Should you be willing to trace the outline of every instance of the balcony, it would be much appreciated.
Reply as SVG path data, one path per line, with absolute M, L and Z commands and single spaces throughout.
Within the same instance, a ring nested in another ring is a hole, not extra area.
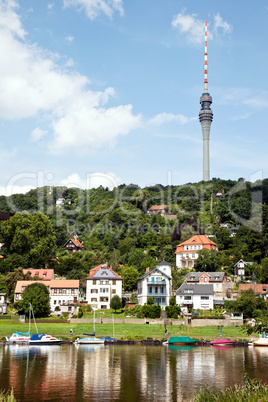
M 153 292 L 148 292 L 147 294 L 148 296 L 157 297 L 166 297 L 166 292 L 164 291 L 163 293 L 159 292 L 155 292 L 151 291 Z
M 148 281 L 145 283 L 148 285 L 157 285 L 166 286 L 166 281 L 150 281 L 152 280 Z

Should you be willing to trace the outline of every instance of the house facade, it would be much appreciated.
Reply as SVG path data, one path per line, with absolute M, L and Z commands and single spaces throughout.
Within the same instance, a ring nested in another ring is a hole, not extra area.
M 17 281 L 14 294 L 14 302 L 22 300 L 22 294 L 23 292 L 26 288 L 28 286 L 35 283 L 40 283 L 46 286 L 49 292 L 50 290 L 50 281 L 37 281 L 33 280 L 35 281 Z
M 72 238 L 67 241 L 67 242 L 64 246 L 66 250 L 72 253 L 78 251 L 82 251 L 82 250 L 84 247 L 82 243 L 76 238 Z
M 199 251 L 203 249 L 219 251 L 218 249 L 218 245 L 208 238 L 207 235 L 195 235 L 186 241 L 178 245 L 175 252 L 176 256 L 176 266 L 179 268 L 185 268 L 192 269 L 196 260 L 198 256 Z
M 242 277 L 246 275 L 246 266 L 254 264 L 251 262 L 246 262 L 241 259 L 234 265 L 234 272 L 235 276 L 240 277 Z
M 92 308 L 97 309 L 109 309 L 111 300 L 113 296 L 117 295 L 122 299 L 122 277 L 115 272 L 106 264 L 102 264 L 90 270 L 90 275 L 86 279 L 86 299 L 88 303 Z
M 147 212 L 149 214 L 160 214 L 162 216 L 166 215 L 166 213 L 167 205 L 161 204 L 163 205 L 155 205 L 150 207 Z
M 64 279 L 66 280 L 50 280 L 50 302 L 51 312 L 55 311 L 56 307 L 61 307 L 62 305 L 69 306 L 73 305 L 79 302 L 79 280 L 70 280 Z
M 200 285 L 196 284 L 192 285 L 192 284 L 183 283 L 180 287 L 176 292 L 176 304 L 183 307 L 187 307 L 189 309 L 197 309 L 206 310 L 213 309 L 214 303 L 214 299 L 213 284 L 208 284 Z
M 0 293 L 0 314 L 5 314 L 7 309 L 7 305 L 5 299 L 6 301 L 5 297 L 6 299 L 6 293 Z
M 165 261 L 160 262 L 162 263 L 157 264 L 155 269 L 151 270 L 147 269 L 145 273 L 142 277 L 138 278 L 138 304 L 142 305 L 146 304 L 148 296 L 150 296 L 154 299 L 154 303 L 164 308 L 165 306 L 169 305 L 169 301 L 172 294 L 172 285 L 171 268 L 171 264 Z

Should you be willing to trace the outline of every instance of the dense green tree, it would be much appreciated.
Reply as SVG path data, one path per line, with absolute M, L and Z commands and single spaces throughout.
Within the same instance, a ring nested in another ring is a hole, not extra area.
M 218 257 L 219 259 L 218 252 L 214 250 L 212 250 L 203 249 L 199 251 L 197 261 L 196 259 L 194 267 L 195 271 L 199 271 L 214 272 L 219 270 L 220 269 L 219 262 Z
M 3 221 L 1 224 L 1 230 L 4 241 L 4 252 L 8 254 L 16 253 L 25 257 L 27 262 L 28 267 L 42 267 L 48 262 L 55 251 L 56 240 L 51 223 L 48 217 L 38 212 L 32 214 L 26 213 L 17 213 L 7 221 Z
M 137 269 L 136 269 L 132 267 L 127 267 L 123 268 L 120 268 L 119 272 L 118 272 L 123 279 L 123 287 L 124 291 L 129 291 L 136 290 L 137 288 L 137 279 L 138 279 L 140 275 Z
M 1 275 L 0 276 L 0 293 L 7 293 L 7 288 L 6 283 L 5 276 Z
M 49 316 L 50 312 L 50 298 L 48 289 L 46 285 L 41 283 L 34 283 L 27 286 L 22 295 L 22 300 L 14 303 L 14 307 L 20 312 L 24 312 L 28 317 L 29 313 L 29 306 L 31 303 L 35 317 L 45 317 Z
M 261 263 L 260 274 L 260 283 L 264 284 L 268 284 L 268 259 L 267 257 L 263 259 L 262 259 Z
M 147 298 L 147 302 L 146 303 L 148 306 L 153 305 L 154 305 L 154 300 L 152 296 L 148 296 Z
M 17 281 L 26 280 L 31 280 L 31 274 L 28 272 L 25 276 L 23 273 L 23 269 L 21 268 L 17 268 L 13 271 L 8 273 L 5 279 L 6 281 L 6 283 L 7 293 L 9 297 L 13 295 L 14 293 Z
M 254 295 L 254 291 L 250 288 L 249 290 L 242 292 L 241 296 L 237 298 L 233 305 L 233 309 L 234 309 L 239 312 L 242 312 L 245 318 L 251 318 L 256 316 L 257 314 L 257 310 L 266 311 L 267 309 L 267 303 L 263 298 Z
M 117 295 L 115 295 L 111 298 L 110 307 L 116 311 L 117 310 L 121 308 L 122 304 L 121 298 Z

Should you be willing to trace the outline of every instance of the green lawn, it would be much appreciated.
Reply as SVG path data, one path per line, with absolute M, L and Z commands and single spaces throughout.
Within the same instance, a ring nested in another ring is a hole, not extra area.
M 114 324 L 116 338 L 121 339 L 146 339 L 149 337 L 156 339 L 164 339 L 164 325 L 160 324 Z M 83 333 L 93 333 L 93 324 L 83 323 L 72 324 L 66 323 L 37 323 L 38 331 L 48 333 L 52 335 L 65 338 L 69 338 L 70 328 L 74 330 L 75 337 L 83 335 Z M 201 327 L 189 328 L 189 335 L 198 339 L 212 339 L 219 338 L 220 334 L 220 331 L 217 326 L 205 326 Z M 6 336 L 10 336 L 15 331 L 28 332 L 28 324 L 23 324 L 17 321 L 7 320 L 1 320 L 0 325 L 0 339 L 2 339 Z M 249 339 L 239 326 L 233 327 L 221 327 L 221 336 L 224 338 L 231 338 L 239 340 L 245 339 Z M 96 324 L 95 328 L 97 337 L 106 336 L 113 336 L 113 324 Z M 169 336 L 183 335 L 187 335 L 187 327 L 180 325 L 168 325 Z M 31 327 L 31 333 L 35 332 L 34 323 Z

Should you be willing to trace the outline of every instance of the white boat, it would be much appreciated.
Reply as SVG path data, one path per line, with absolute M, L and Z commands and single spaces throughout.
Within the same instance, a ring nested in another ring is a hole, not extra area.
M 46 345 L 59 344 L 61 341 L 61 339 L 59 339 L 50 335 L 48 335 L 44 333 L 36 333 L 31 336 L 29 341 L 29 345 Z
M 255 347 L 259 346 L 260 347 L 268 347 L 268 338 L 259 338 L 258 340 L 254 340 L 253 342 L 253 346 Z
M 8 338 L 7 336 L 6 339 L 7 343 L 10 344 L 27 344 L 29 343 L 30 335 L 30 331 L 29 331 L 26 333 L 18 332 L 18 331 L 14 333 Z
M 105 339 L 96 338 L 95 335 L 95 310 L 93 310 L 93 317 L 94 329 L 94 333 L 92 334 L 83 334 L 89 336 L 85 338 L 77 338 L 75 341 L 76 344 L 104 344 L 105 340 Z

